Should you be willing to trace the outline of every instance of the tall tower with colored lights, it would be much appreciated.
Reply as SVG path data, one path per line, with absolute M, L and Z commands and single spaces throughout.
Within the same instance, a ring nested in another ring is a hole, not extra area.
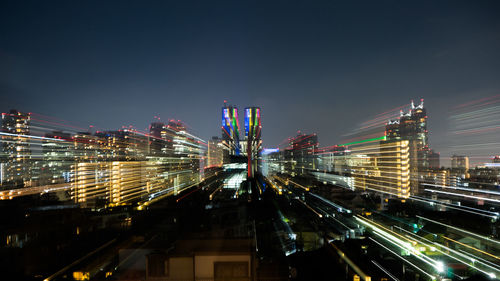
M 233 106 L 228 106 L 225 100 L 222 110 L 222 136 L 223 144 L 226 148 L 230 156 L 239 156 L 241 152 L 239 126 L 238 111 L 237 107 Z
M 248 163 L 247 167 L 248 175 L 247 173 L 248 178 L 253 178 L 255 174 L 256 170 L 258 166 L 257 161 L 259 153 L 261 150 L 262 143 L 261 138 L 261 111 L 259 107 L 246 107 L 245 110 L 245 132 L 246 148 L 246 152 L 248 159 Z

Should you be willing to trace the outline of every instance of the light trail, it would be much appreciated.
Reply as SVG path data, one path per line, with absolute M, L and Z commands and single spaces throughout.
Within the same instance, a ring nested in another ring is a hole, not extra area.
M 404 258 L 400 255 L 382 244 L 376 240 L 370 237 L 369 238 L 369 239 L 383 248 L 396 256 L 402 260 L 426 275 L 432 280 L 436 280 L 436 277 L 425 271 L 416 265 Z
M 483 254 L 486 255 L 487 255 L 495 259 L 500 260 L 500 257 L 496 256 L 492 254 L 476 248 L 466 244 L 460 242 L 445 236 L 440 236 L 443 237 L 443 238 L 453 242 L 454 243 L 455 243 L 473 250 Z
M 421 197 L 415 196 L 411 196 L 405 199 L 408 199 L 431 204 L 436 204 L 461 211 L 469 213 L 483 216 L 495 219 L 498 219 L 498 213 L 485 210 L 477 209 L 465 206 L 455 207 L 447 203 L 443 203 L 439 201 Z M 357 188 L 360 189 L 364 189 L 380 193 L 391 195 L 392 195 L 396 197 L 400 196 L 396 193 L 381 190 L 373 188 L 367 187 L 363 187 L 365 188 Z M 468 209 L 472 209 L 477 211 L 465 210 Z M 489 213 L 493 215 L 484 214 L 485 213 Z M 390 187 L 386 187 L 384 188 L 391 189 Z
M 460 197 L 470 198 L 480 200 L 488 201 L 493 202 L 500 203 L 500 200 L 496 199 L 489 198 L 476 196 L 458 193 L 455 193 L 442 191 L 430 189 L 425 189 L 423 190 L 428 191 L 433 193 L 437 193 L 455 196 Z
M 498 212 L 493 212 L 486 210 L 460 205 L 462 206 L 455 205 L 441 201 L 423 197 L 417 196 L 411 196 L 410 199 L 430 203 L 441 205 L 454 209 L 479 215 L 484 216 L 491 218 L 498 218 L 499 214 Z M 468 210 L 463 210 L 466 209 Z
M 467 191 L 474 192 L 485 193 L 489 194 L 500 195 L 500 192 L 493 191 L 487 190 L 478 189 L 474 188 L 467 188 L 454 186 L 438 185 L 436 184 L 422 183 L 422 185 L 429 186 L 439 187 L 447 189 L 451 189 Z
M 373 260 L 370 261 L 378 268 L 382 271 L 388 276 L 395 281 L 399 281 L 399 279 L 397 278 L 375 261 Z
M 500 241 L 484 236 L 468 231 L 463 229 L 446 224 L 427 218 L 417 215 L 415 216 L 417 217 L 446 227 L 454 229 L 467 234 L 470 235 L 477 237 L 490 242 L 500 245 Z
M 482 269 L 468 263 L 470 262 L 474 263 L 477 260 L 475 255 L 474 258 L 467 256 L 472 254 L 466 253 L 469 255 L 462 254 L 456 251 L 439 243 L 431 241 L 425 238 L 412 233 L 397 226 L 393 226 L 419 239 L 424 240 L 435 245 L 436 246 L 430 246 L 432 245 L 419 241 L 430 248 L 432 247 L 442 254 L 456 260 L 465 265 L 475 269 L 489 276 L 493 273 L 485 271 Z M 464 258 L 469 261 L 469 262 L 460 259 L 457 257 L 449 254 L 439 249 L 440 248 L 444 248 L 451 252 L 452 252 Z M 495 271 L 500 272 L 498 266 L 493 267 L 485 263 L 480 262 L 485 266 Z M 442 238 L 447 238 L 441 235 L 440 235 Z M 461 277 L 463 280 L 463 276 L 458 276 Z
M 100 251 L 115 242 L 116 242 L 116 238 L 109 241 L 103 245 L 94 250 L 82 257 L 76 260 L 67 266 L 61 269 L 55 273 L 44 279 L 44 281 L 49 281 L 57 277 L 75 265 L 79 263 L 89 257 Z
M 300 199 L 296 199 L 309 209 L 313 212 L 319 217 L 321 218 L 324 216 L 318 212 L 313 208 L 308 205 L 307 203 Z
M 491 262 L 481 257 L 473 255 L 474 256 L 474 259 L 476 259 L 484 263 L 488 264 L 493 267 L 498 268 L 500 271 L 500 266 Z M 472 255 L 468 252 L 461 249 L 457 249 L 458 251 L 459 252 L 466 255 Z M 473 260 L 472 262 L 474 262 Z
M 444 272 L 444 265 L 442 261 L 435 260 L 419 252 L 414 246 L 418 244 L 418 242 L 414 240 L 394 232 L 372 221 L 371 222 L 359 216 L 355 216 L 356 219 L 362 223 L 368 226 L 381 238 L 403 250 L 405 250 L 411 255 L 430 266 L 432 266 L 436 271 L 440 273 Z M 402 238 L 401 239 L 394 236 L 394 234 Z
M 319 199 L 329 205 L 330 205 L 335 208 L 340 212 L 352 213 L 352 211 L 343 207 L 328 200 L 320 196 L 313 193 L 308 193 L 312 196 Z
M 372 138 L 358 141 L 347 143 L 341 144 L 338 146 L 347 146 L 351 145 L 364 143 L 376 141 L 382 140 L 386 140 L 386 136 L 384 134 L 384 136 Z
M 371 277 L 364 273 L 352 260 L 348 258 L 346 254 L 338 248 L 335 244 L 331 243 L 328 244 L 333 247 L 342 260 L 343 260 L 365 281 L 371 281 Z
M 209 196 L 209 198 L 210 202 L 213 198 L 213 197 L 215 194 L 216 193 L 221 190 L 222 190 L 223 186 L 223 184 L 222 184 L 212 192 Z
M 492 272 L 488 272 L 476 267 L 476 266 L 471 265 L 466 263 L 468 266 L 473 268 L 485 274 L 491 278 L 496 278 L 496 275 Z M 471 259 L 471 262 L 474 262 L 474 259 L 471 258 L 466 255 L 464 255 L 450 248 L 440 244 L 436 242 L 432 242 L 437 245 L 438 245 L 443 248 L 449 251 L 454 252 L 460 255 L 461 256 L 466 257 Z
M 31 135 L 15 134 L 8 133 L 4 132 L 0 132 L 0 135 L 16 137 L 17 138 L 28 138 L 42 140 L 60 141 L 64 141 L 63 139 L 59 139 L 44 137 Z
M 309 187 L 306 187 L 295 182 L 289 179 L 286 179 L 286 181 L 291 183 L 305 190 L 305 191 L 309 191 Z

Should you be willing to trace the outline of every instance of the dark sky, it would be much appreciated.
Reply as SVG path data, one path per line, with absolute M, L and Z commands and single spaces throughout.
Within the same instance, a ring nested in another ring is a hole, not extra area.
M 341 142 L 341 136 L 377 114 L 424 97 L 428 109 L 431 145 L 438 150 L 446 151 L 449 109 L 457 104 L 500 93 L 500 1 L 229 1 L 225 2 L 209 1 L 15 1 L 0 2 L 0 111 L 15 108 L 109 129 L 115 129 L 129 123 L 143 130 L 155 117 L 183 119 L 203 139 L 220 134 L 220 108 L 225 99 L 242 109 L 246 106 L 261 106 L 264 147 L 273 147 L 298 130 L 318 133 L 321 145 L 329 145 Z

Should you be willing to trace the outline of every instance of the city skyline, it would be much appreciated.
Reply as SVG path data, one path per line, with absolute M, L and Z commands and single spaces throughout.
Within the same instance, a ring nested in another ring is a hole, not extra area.
M 282 5 L 275 3 L 214 3 L 197 6 L 169 3 L 122 3 L 116 6 L 111 3 L 86 2 L 76 6 L 60 3 L 50 8 L 40 3 L 28 7 L 12 1 L 3 3 L 0 31 L 4 35 L 1 39 L 0 55 L 2 59 L 0 87 L 3 105 L 23 111 L 31 111 L 78 123 L 110 129 L 132 124 L 140 129 L 146 128 L 154 117 L 182 119 L 206 141 L 217 133 L 217 110 L 224 99 L 235 105 L 261 106 L 263 112 L 262 121 L 275 129 L 263 132 L 264 147 L 273 147 L 299 130 L 319 133 L 321 144 L 341 143 L 341 135 L 381 112 L 424 98 L 429 112 L 430 142 L 435 149 L 450 157 L 454 152 L 448 150 L 450 112 L 455 107 L 474 100 L 497 95 L 500 88 L 498 80 L 500 39 L 496 36 L 500 19 L 495 16 L 500 4 L 492 1 L 469 3 L 453 1 L 444 6 L 429 2 L 391 4 L 387 2 L 365 3 L 364 10 L 351 3 L 319 3 L 309 5 L 293 2 Z
M 4 280 L 49 281 L 332 281 L 492 281 L 500 278 L 500 0 L 399 1 L 395 0 L 242 1 L 110 0 L 66 1 L 0 0 L 0 271 Z
M 351 133 L 345 132 L 339 133 L 341 142 L 333 143 L 318 142 L 320 148 L 327 148 L 332 146 L 343 145 L 347 140 L 356 142 L 362 140 L 370 139 L 377 134 L 387 134 L 386 126 L 397 120 L 405 113 L 411 113 L 414 107 L 415 100 L 411 100 L 410 103 L 376 115 L 373 121 L 368 120 L 360 124 L 371 124 L 368 126 L 354 128 L 359 132 Z M 158 137 L 151 131 L 151 126 L 157 124 L 181 122 L 190 132 L 197 132 L 196 128 L 191 127 L 180 119 L 176 120 L 171 118 L 162 119 L 158 116 L 153 116 L 152 121 L 143 129 L 130 125 L 123 125 L 117 128 L 100 128 L 94 125 L 90 125 L 78 124 L 81 126 L 77 126 L 70 120 L 61 120 L 50 116 L 35 114 L 35 120 L 42 123 L 63 126 L 61 127 L 55 127 L 56 131 L 61 130 L 68 133 L 87 132 L 92 133 L 96 133 L 108 131 L 129 130 L 135 131 L 153 137 Z M 483 166 L 487 163 L 491 163 L 499 153 L 496 149 L 496 144 L 486 150 L 486 154 L 484 154 L 485 148 L 482 155 L 473 153 L 482 149 L 474 149 L 470 148 L 463 150 L 452 150 L 448 144 L 458 142 L 450 137 L 451 133 L 442 134 L 447 145 L 441 146 L 434 143 L 432 138 L 433 134 L 432 130 L 428 128 L 427 132 L 428 138 L 425 142 L 430 143 L 431 152 L 439 154 L 441 160 L 440 165 L 446 167 L 452 167 L 452 161 L 454 157 L 458 155 L 468 157 L 471 161 L 471 168 L 478 166 Z M 227 107 L 237 112 L 238 122 L 237 134 L 245 134 L 245 128 L 240 126 L 239 124 L 244 124 L 243 109 L 224 100 L 223 108 Z M 322 134 L 308 130 L 301 130 L 299 129 L 288 136 L 283 136 L 283 140 L 278 144 L 274 146 L 261 146 L 266 149 L 274 148 L 283 149 L 287 144 L 287 139 L 303 133 L 314 133 L 321 140 Z M 462 107 L 469 104 L 476 106 L 482 106 L 482 102 L 497 104 L 500 100 L 499 96 L 493 96 L 463 104 Z M 492 133 L 482 134 L 482 137 L 493 137 L 497 136 L 495 127 Z M 219 136 L 216 131 L 207 138 L 202 138 L 207 144 L 213 136 Z M 41 131 L 32 134 L 43 136 L 49 128 L 44 129 L 40 127 Z M 426 126 L 432 128 L 432 119 L 426 121 Z M 423 105 L 424 99 L 420 99 L 421 104 L 417 108 Z M 33 114 L 31 112 L 18 110 L 21 112 Z M 4 113 L 8 114 L 9 110 L 5 110 Z M 223 131 L 222 138 L 225 136 L 223 127 Z M 425 109 L 428 108 L 426 103 Z M 494 118 L 494 122 L 498 123 Z

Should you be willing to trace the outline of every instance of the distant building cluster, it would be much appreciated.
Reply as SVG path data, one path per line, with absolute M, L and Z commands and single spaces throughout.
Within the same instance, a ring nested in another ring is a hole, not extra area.
M 440 167 L 440 154 L 429 148 L 427 124 L 427 113 L 422 99 L 419 105 L 415 105 L 412 101 L 408 112 L 401 111 L 398 119 L 387 121 L 383 135 L 328 147 L 319 147 L 317 135 L 300 133 L 295 137 L 289 138 L 287 147 L 276 152 L 265 155 L 266 170 L 270 173 L 281 173 L 296 176 L 310 174 L 323 181 L 327 181 L 353 189 L 373 191 L 403 199 L 425 192 L 428 186 L 459 186 L 464 184 L 464 180 L 474 179 L 477 183 L 483 181 L 488 184 L 499 184 L 500 166 L 494 164 L 500 162 L 500 157 L 493 157 L 491 164 L 470 169 L 468 156 L 452 155 L 450 168 Z
M 204 141 L 189 133 L 180 121 L 171 120 L 166 124 L 159 122 L 153 122 L 148 133 L 138 131 L 131 128 L 125 128 L 114 131 L 97 131 L 93 134 L 89 131 L 72 133 L 55 130 L 38 135 L 31 129 L 40 127 L 34 121 L 29 113 L 24 113 L 14 110 L 2 114 L 0 169 L 0 199 L 8 199 L 20 195 L 39 194 L 41 190 L 60 191 L 74 202 L 86 207 L 126 204 L 134 202 L 147 202 L 168 193 L 176 193 L 183 189 L 199 182 L 203 176 L 203 171 L 206 148 Z

